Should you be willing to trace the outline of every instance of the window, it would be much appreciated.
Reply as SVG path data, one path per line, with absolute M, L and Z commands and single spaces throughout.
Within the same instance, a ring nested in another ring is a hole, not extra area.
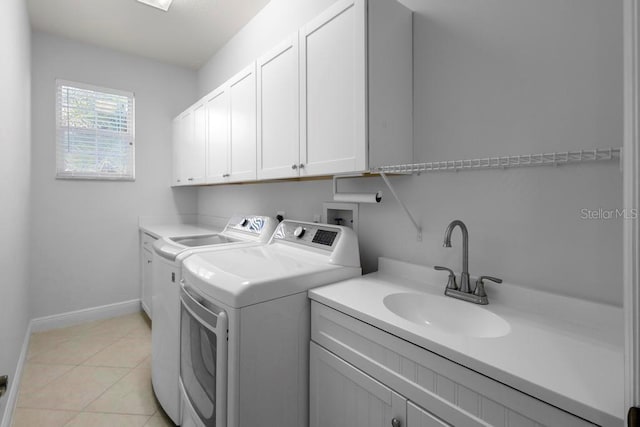
M 135 166 L 134 97 L 133 93 L 98 87 L 79 83 L 57 80 L 56 113 L 56 156 L 57 178 L 70 179 L 98 179 L 135 180 Z

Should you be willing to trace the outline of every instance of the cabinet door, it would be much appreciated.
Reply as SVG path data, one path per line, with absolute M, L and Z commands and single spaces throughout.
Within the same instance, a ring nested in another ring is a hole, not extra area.
M 257 60 L 257 88 L 258 94 L 257 127 L 258 142 L 257 155 L 257 179 L 269 179 L 297 177 L 299 164 L 299 121 L 298 36 L 297 32 L 271 51 Z
M 406 411 L 406 400 L 385 386 L 323 348 L 312 342 L 310 346 L 310 427 L 400 427 L 405 425 Z
M 175 169 L 175 185 L 188 185 L 202 183 L 204 182 L 204 170 L 205 162 L 204 158 L 205 150 L 205 139 L 204 128 L 205 124 L 204 109 L 204 104 L 197 104 L 192 108 L 183 113 L 177 120 L 177 125 L 174 134 L 174 155 L 176 156 Z
M 366 97 L 366 13 L 365 0 L 340 0 L 330 8 L 300 30 L 300 62 L 301 154 L 301 162 L 305 165 L 300 175 L 322 175 L 365 170 L 367 166 Z
M 228 85 L 230 124 L 229 128 L 230 148 L 230 175 L 229 180 L 233 182 L 256 180 L 256 89 L 255 64 L 253 64 L 229 80 Z
M 191 133 L 192 137 L 189 144 L 186 145 L 186 150 L 184 166 L 187 172 L 187 180 L 189 184 L 204 184 L 205 179 L 206 123 L 206 117 L 205 102 L 200 102 L 194 106 L 192 123 L 186 123 L 193 127 Z
M 182 162 L 181 158 L 180 141 L 182 138 L 183 127 L 182 129 L 183 122 L 180 115 L 173 120 L 172 154 L 173 165 L 173 169 L 172 186 L 179 186 L 187 184 L 182 182 L 181 167 Z
M 407 420 L 406 427 L 451 427 L 451 425 L 446 423 L 425 410 L 417 406 L 411 402 L 407 402 Z
M 177 117 L 174 122 L 174 137 L 173 141 L 174 163 L 174 185 L 180 186 L 189 185 L 188 177 L 189 173 L 188 166 L 189 146 L 191 145 L 193 137 L 193 110 L 190 108 Z
M 206 182 L 211 183 L 228 182 L 229 172 L 229 109 L 228 92 L 224 86 L 216 90 L 206 97 L 206 106 L 208 127 L 207 134 L 207 141 Z
M 142 253 L 142 290 L 141 303 L 142 307 L 149 317 L 152 318 L 152 304 L 153 282 L 152 253 L 149 251 L 143 248 Z

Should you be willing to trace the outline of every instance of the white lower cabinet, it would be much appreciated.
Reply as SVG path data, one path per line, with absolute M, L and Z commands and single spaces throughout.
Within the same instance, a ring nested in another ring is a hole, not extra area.
M 311 343 L 310 354 L 310 427 L 386 427 L 390 426 L 403 427 L 406 416 L 406 399 L 374 379 L 314 343 Z
M 150 319 L 152 315 L 153 272 L 152 267 L 153 258 L 152 253 L 153 250 L 152 246 L 156 238 L 146 233 L 141 233 L 140 259 L 141 267 L 141 306 Z
M 310 427 L 352 426 L 423 427 L 465 426 L 528 427 L 551 426 L 594 426 L 590 422 L 451 361 L 434 353 L 317 302 L 312 300 L 310 375 Z
M 450 427 L 450 425 L 440 420 L 432 414 L 410 402 L 405 398 L 371 377 L 323 348 L 312 342 L 310 349 L 310 427 Z

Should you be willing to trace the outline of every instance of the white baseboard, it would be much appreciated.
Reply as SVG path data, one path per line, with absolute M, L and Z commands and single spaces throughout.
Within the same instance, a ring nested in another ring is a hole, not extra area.
M 43 317 L 32 319 L 30 327 L 32 332 L 39 332 L 59 328 L 67 327 L 85 322 L 104 319 L 138 312 L 141 310 L 140 299 L 131 300 L 85 309 Z
M 23 369 L 26 359 L 31 335 L 32 323 L 30 322 L 27 328 L 17 365 L 13 377 L 9 377 L 9 387 L 4 415 L 0 421 L 0 427 L 10 427 L 11 425 L 19 391 L 19 387 Z

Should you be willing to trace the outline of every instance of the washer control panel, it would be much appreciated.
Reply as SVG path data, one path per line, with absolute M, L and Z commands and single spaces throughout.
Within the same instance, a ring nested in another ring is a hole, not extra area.
M 228 230 L 241 231 L 246 232 L 257 235 L 261 234 L 266 225 L 270 218 L 261 216 L 234 216 L 228 221 L 226 228 Z M 264 230 L 270 233 L 271 231 Z
M 282 240 L 290 242 L 314 247 L 326 250 L 333 250 L 337 243 L 342 232 L 339 228 L 328 225 L 311 223 L 303 223 L 288 221 L 283 221 L 278 227 L 273 236 L 273 240 Z

